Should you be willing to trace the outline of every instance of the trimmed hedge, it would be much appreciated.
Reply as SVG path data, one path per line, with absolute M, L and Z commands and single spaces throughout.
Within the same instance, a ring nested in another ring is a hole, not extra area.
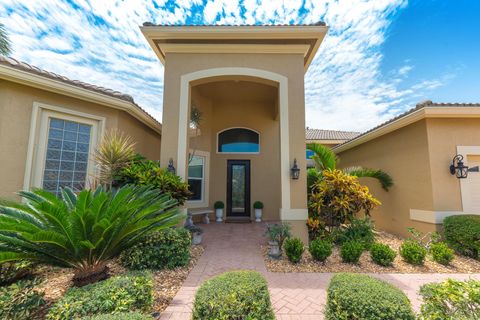
M 110 314 L 102 314 L 94 316 L 84 317 L 83 316 L 82 320 L 153 320 L 152 316 L 136 312 L 124 312 L 126 313 Z
M 371 245 L 370 250 L 370 254 L 373 261 L 377 264 L 383 266 L 391 266 L 396 256 L 396 252 L 389 247 L 388 245 L 380 243 L 375 243 Z
M 444 235 L 447 243 L 456 251 L 461 254 L 475 259 L 480 260 L 480 215 L 457 215 L 445 218 L 443 222 L 444 230 Z
M 193 320 L 205 320 L 203 319 L 216 320 L 258 319 L 267 320 L 271 320 L 275 319 L 271 304 L 267 283 L 263 276 L 257 272 L 251 271 L 235 271 L 222 274 L 204 282 L 197 291 L 195 298 L 193 309 Z
M 133 272 L 118 276 L 99 282 L 78 288 L 71 288 L 67 292 L 58 302 L 53 305 L 48 314 L 47 319 L 60 320 L 72 319 L 106 313 L 113 314 L 138 310 L 143 311 L 149 311 L 153 303 L 153 281 L 151 272 Z
M 27 319 L 37 319 L 40 311 L 46 303 L 43 297 L 43 293 L 36 291 L 35 288 L 38 284 L 38 280 L 21 280 L 9 286 L 0 287 L 0 319 L 12 319 L 16 320 Z
M 340 254 L 343 262 L 350 263 L 358 263 L 359 260 L 364 250 L 364 245 L 360 242 L 353 240 L 352 241 L 348 241 L 344 243 L 341 247 Z
M 190 258 L 191 234 L 184 228 L 169 228 L 152 234 L 121 254 L 120 259 L 121 264 L 128 269 L 135 270 L 152 269 L 157 270 L 166 268 L 171 269 L 178 267 L 188 265 Z
M 454 258 L 454 250 L 450 249 L 447 244 L 446 244 L 442 242 L 438 242 L 440 243 L 435 243 L 430 246 L 429 250 L 432 256 L 433 260 L 443 265 L 449 265 L 450 263 Z
M 419 290 L 424 302 L 421 307 L 421 311 L 419 319 L 425 320 L 436 319 L 456 319 L 460 320 L 475 319 L 480 319 L 480 281 L 476 280 L 459 281 L 451 279 L 448 279 L 441 283 L 431 283 L 423 285 Z
M 408 263 L 415 265 L 423 265 L 425 258 L 427 254 L 427 249 L 417 242 L 413 240 L 407 240 L 402 243 L 400 250 L 400 254 L 403 259 Z
M 332 254 L 332 250 L 333 246 L 331 242 L 317 238 L 310 243 L 309 247 L 309 251 L 314 260 L 322 262 L 325 262 L 328 257 Z
M 329 286 L 327 295 L 326 316 L 326 320 L 348 319 L 363 320 L 415 320 L 415 315 L 412 310 L 410 302 L 405 294 L 399 289 L 388 283 L 366 275 L 356 274 L 344 274 L 336 274 L 332 279 Z
M 290 262 L 294 263 L 298 263 L 301 259 L 304 251 L 304 245 L 302 241 L 298 238 L 289 238 L 285 240 L 284 245 L 285 252 Z

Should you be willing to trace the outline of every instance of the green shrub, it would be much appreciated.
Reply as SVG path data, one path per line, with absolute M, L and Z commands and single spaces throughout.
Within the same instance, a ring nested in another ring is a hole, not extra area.
M 347 319 L 364 320 L 414 320 L 415 316 L 411 308 L 410 302 L 403 292 L 389 283 L 382 281 L 366 275 L 356 274 L 337 274 L 332 279 L 329 286 L 327 294 L 326 317 L 327 320 Z
M 364 249 L 363 244 L 359 242 L 355 241 L 349 241 L 344 243 L 341 247 L 340 254 L 343 262 L 352 263 L 358 263 L 359 260 Z
M 129 273 L 111 278 L 106 280 L 79 288 L 71 288 L 67 292 L 60 300 L 53 305 L 48 314 L 47 319 L 64 320 L 106 313 L 112 314 L 133 311 L 137 310 L 142 311 L 149 311 L 153 303 L 153 281 L 151 272 L 142 272 Z
M 352 219 L 351 223 L 347 227 L 339 236 L 340 244 L 348 241 L 356 241 L 362 243 L 365 249 L 369 249 L 371 245 L 375 240 L 374 230 L 372 221 L 368 217 L 364 219 Z
M 223 209 L 225 205 L 224 206 L 224 202 L 220 201 L 216 201 L 214 204 L 214 209 Z
M 83 190 L 77 194 L 68 188 L 63 189 L 61 200 L 52 193 L 39 189 L 32 192 L 22 191 L 18 193 L 25 199 L 25 203 L 11 203 L 0 205 L 1 245 L 0 262 L 24 260 L 36 261 L 51 265 L 75 269 L 74 284 L 79 286 L 107 278 L 107 271 L 105 266 L 108 261 L 138 242 L 139 237 L 146 236 L 154 232 L 177 224 L 181 216 L 177 208 L 170 208 L 176 202 L 165 195 L 159 196 L 157 190 L 143 186 L 126 186 L 113 192 L 106 192 L 100 187 L 95 190 Z
M 375 243 L 371 245 L 370 250 L 370 254 L 373 261 L 377 264 L 383 266 L 391 266 L 396 256 L 396 255 L 395 251 L 391 249 L 388 245 L 380 243 Z
M 448 247 L 448 245 L 444 243 L 440 242 L 439 243 L 435 243 L 431 245 L 429 249 L 434 261 L 435 261 L 443 265 L 448 265 L 454 258 L 454 251 Z
M 309 251 L 314 260 L 324 262 L 332 253 L 332 249 L 333 245 L 328 241 L 317 238 L 310 243 L 309 247 Z
M 290 238 L 291 236 L 291 226 L 290 224 L 286 222 L 282 222 L 282 223 L 271 224 L 267 225 L 265 235 L 267 235 L 271 241 L 275 241 L 279 244 L 279 248 L 282 249 L 285 239 Z
M 182 206 L 185 202 L 192 194 L 189 190 L 188 183 L 184 182 L 180 177 L 164 168 L 161 168 L 159 162 L 148 160 L 143 161 L 132 162 L 118 173 L 116 179 L 120 185 L 130 184 L 150 186 L 158 190 L 163 194 L 167 194 L 178 202 Z
M 445 218 L 443 222 L 445 239 L 450 246 L 458 252 L 464 255 L 475 259 L 480 260 L 480 215 L 457 215 Z
M 94 316 L 89 316 L 81 318 L 81 320 L 153 320 L 152 316 L 143 314 L 138 312 L 124 312 L 126 313 L 110 314 L 102 314 Z
M 149 235 L 137 244 L 123 252 L 120 257 L 120 262 L 124 267 L 135 270 L 148 269 L 153 269 L 157 270 L 166 268 L 171 269 L 178 267 L 187 265 L 190 260 L 190 256 L 191 236 L 188 230 L 181 228 L 169 228 Z
M 252 271 L 235 271 L 222 274 L 204 282 L 197 291 L 194 302 L 193 311 L 193 320 L 205 320 L 203 319 L 216 320 L 259 319 L 266 320 L 275 319 L 271 305 L 267 283 L 260 273 Z
M 285 252 L 290 262 L 297 263 L 301 260 L 304 250 L 304 245 L 302 241 L 298 238 L 290 238 L 285 240 L 284 246 Z
M 255 201 L 253 205 L 253 208 L 256 209 L 262 209 L 264 208 L 264 204 L 260 201 Z
M 46 303 L 43 297 L 43 293 L 36 292 L 35 287 L 38 283 L 36 280 L 21 280 L 9 286 L 0 287 L 0 319 L 10 319 L 15 320 L 32 319 L 36 319 L 40 310 L 41 310 Z
M 405 240 L 402 244 L 400 248 L 400 254 L 403 259 L 407 262 L 414 265 L 423 265 L 427 252 L 424 246 L 415 241 L 411 240 Z
M 10 284 L 25 277 L 31 273 L 32 269 L 32 263 L 27 261 L 19 261 L 17 262 L 7 262 L 0 264 L 0 286 L 2 286 Z
M 432 283 L 424 285 L 420 288 L 420 293 L 423 298 L 423 303 L 421 307 L 420 319 L 425 320 L 435 319 L 442 320 L 457 320 L 480 319 L 480 281 L 476 280 L 458 281 L 452 279 L 448 279 L 441 283 Z

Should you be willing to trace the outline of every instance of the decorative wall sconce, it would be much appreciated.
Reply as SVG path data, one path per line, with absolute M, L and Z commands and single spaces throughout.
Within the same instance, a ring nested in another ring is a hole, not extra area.
M 450 166 L 450 174 L 455 175 L 458 179 L 462 179 L 467 178 L 469 172 L 479 172 L 479 167 L 477 166 L 469 168 L 468 166 L 465 166 L 463 161 L 464 157 L 462 155 L 459 154 L 455 155 Z
M 296 180 L 299 179 L 300 172 L 300 168 L 297 165 L 297 161 L 295 157 L 293 167 L 292 166 L 291 171 L 292 179 Z
M 168 171 L 174 174 L 176 174 L 176 170 L 173 164 L 173 159 L 171 158 L 170 157 L 167 169 Z

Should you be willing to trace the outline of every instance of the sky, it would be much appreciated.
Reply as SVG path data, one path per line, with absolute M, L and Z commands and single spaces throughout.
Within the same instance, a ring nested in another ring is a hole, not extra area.
M 307 0 L 135 0 L 128 1 L 109 0 L 0 0 L 0 22 L 5 25 L 13 46 L 12 57 L 67 77 L 117 90 L 132 95 L 137 103 L 158 119 L 162 121 L 163 67 L 138 28 L 147 21 L 159 24 L 287 24 L 325 22 L 330 29 L 305 77 L 306 125 L 312 128 L 364 131 L 381 123 L 427 99 L 439 102 L 480 102 L 480 1 L 476 0 L 339 0 L 335 1 Z

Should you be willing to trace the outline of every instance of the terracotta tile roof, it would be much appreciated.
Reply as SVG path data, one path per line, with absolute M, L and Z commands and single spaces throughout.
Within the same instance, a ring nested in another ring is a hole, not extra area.
M 309 26 L 326 26 L 326 23 L 322 21 L 319 21 L 314 23 L 308 24 L 191 24 L 187 25 L 183 24 L 157 24 L 150 22 L 144 22 L 143 25 L 145 27 L 155 26 L 168 27 L 213 27 L 217 26 L 234 27 L 247 27 L 245 26 L 251 27 L 256 26 L 263 27 L 261 26 L 268 27 L 274 26 L 289 27 L 293 27 L 298 26 L 302 27 Z
M 372 132 L 378 129 L 386 126 L 417 111 L 422 109 L 426 107 L 479 107 L 479 113 L 480 111 L 480 103 L 441 103 L 433 102 L 430 100 L 427 100 L 417 103 L 415 107 L 383 123 L 364 132 L 335 147 L 339 147 L 350 142 L 351 140 L 355 140 Z
M 10 57 L 0 56 L 0 65 L 4 65 L 20 70 L 35 74 L 54 80 L 85 89 L 112 97 L 132 103 L 136 107 L 153 120 L 161 126 L 161 124 L 156 119 L 137 104 L 135 102 L 132 96 L 114 90 L 99 86 L 87 83 L 77 80 L 72 80 L 64 76 L 51 72 L 41 69 L 37 67 Z
M 360 135 L 360 132 L 340 131 L 333 130 L 313 129 L 307 127 L 306 130 L 306 140 L 349 140 L 354 138 L 359 135 Z

